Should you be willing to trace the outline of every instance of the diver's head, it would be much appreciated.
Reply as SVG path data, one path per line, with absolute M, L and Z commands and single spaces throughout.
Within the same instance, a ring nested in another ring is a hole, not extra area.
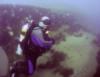
M 39 26 L 45 29 L 50 25 L 51 25 L 51 21 L 49 17 L 48 16 L 45 16 L 41 17 L 41 18 L 39 22 Z
M 34 22 L 33 18 L 30 16 L 29 16 L 25 18 L 25 21 L 30 24 L 32 24 L 32 22 Z

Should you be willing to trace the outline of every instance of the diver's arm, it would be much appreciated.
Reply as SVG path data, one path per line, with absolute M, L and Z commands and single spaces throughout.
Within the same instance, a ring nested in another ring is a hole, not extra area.
M 36 29 L 38 30 L 33 30 L 31 37 L 33 42 L 34 42 L 41 46 L 47 46 L 45 45 L 49 46 L 47 45 L 52 45 L 52 41 L 46 41 L 43 36 L 43 34 L 41 30 L 42 29 Z

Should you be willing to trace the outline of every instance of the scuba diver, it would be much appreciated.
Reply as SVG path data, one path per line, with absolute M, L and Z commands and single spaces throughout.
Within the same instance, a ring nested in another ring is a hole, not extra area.
M 21 41 L 20 45 L 22 49 L 24 57 L 25 57 L 25 61 L 19 61 L 15 63 L 14 64 L 14 65 L 11 70 L 11 76 L 9 77 L 19 77 L 19 75 L 23 73 L 25 76 L 23 77 L 28 77 L 30 75 L 34 74 L 34 73 L 36 69 L 36 65 L 38 57 L 42 55 L 42 54 L 46 52 L 51 48 L 54 43 L 54 39 L 49 37 L 48 35 L 48 31 L 47 30 L 49 26 L 50 24 L 51 26 L 51 21 L 49 17 L 48 16 L 45 16 L 41 17 L 40 21 L 36 24 L 37 23 L 32 23 L 28 30 L 27 30 L 25 38 Z
M 21 43 L 24 38 L 25 38 L 27 30 L 28 30 L 31 25 L 34 21 L 31 17 L 26 17 L 25 19 L 26 23 L 22 26 L 20 34 L 18 38 L 18 44 L 16 50 L 16 54 L 18 55 L 22 55 L 22 49 L 20 45 L 20 41 Z

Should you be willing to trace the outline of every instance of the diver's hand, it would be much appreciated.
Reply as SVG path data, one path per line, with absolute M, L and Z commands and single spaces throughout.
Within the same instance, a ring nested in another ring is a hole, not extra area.
M 55 45 L 55 40 L 53 39 L 51 39 L 53 45 L 54 43 Z

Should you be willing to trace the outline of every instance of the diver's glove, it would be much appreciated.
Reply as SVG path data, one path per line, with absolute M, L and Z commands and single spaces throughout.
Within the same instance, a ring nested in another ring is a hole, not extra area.
M 52 45 L 55 44 L 55 40 L 52 38 L 51 37 Z

